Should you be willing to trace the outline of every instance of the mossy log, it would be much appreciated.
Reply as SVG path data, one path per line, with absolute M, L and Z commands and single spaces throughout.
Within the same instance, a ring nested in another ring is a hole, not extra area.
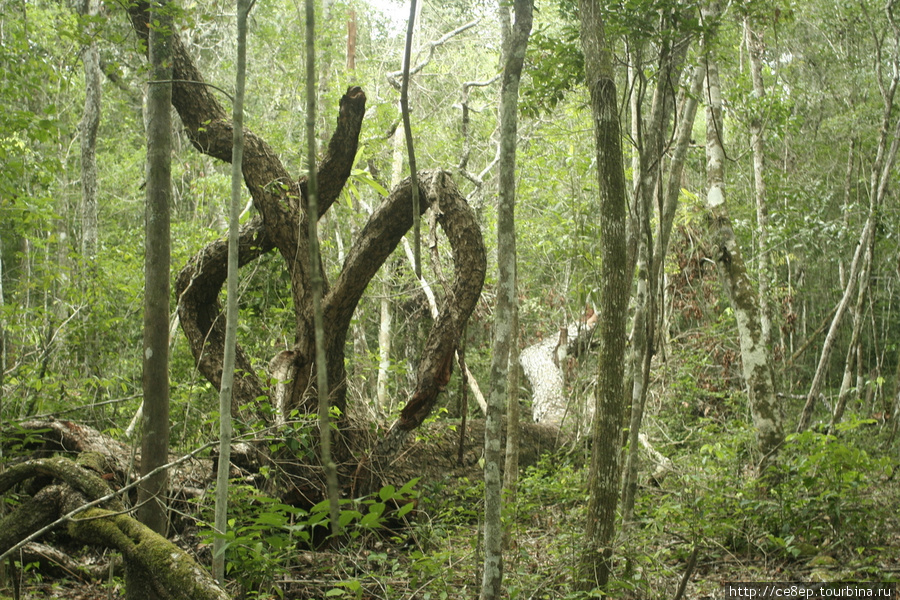
M 109 494 L 110 490 L 105 481 L 95 473 L 66 458 L 55 457 L 27 461 L 11 467 L 0 475 L 0 493 L 4 493 L 18 483 L 43 477 L 48 479 L 48 483 L 17 509 L 0 520 L 0 553 L 5 553 L 34 532 L 58 521 L 66 526 L 68 534 L 79 541 L 118 550 L 124 557 L 128 597 L 164 600 L 228 600 L 228 595 L 193 558 L 167 539 L 157 534 L 124 512 L 116 497 L 104 503 L 102 507 L 81 508 L 90 501 L 98 500 Z

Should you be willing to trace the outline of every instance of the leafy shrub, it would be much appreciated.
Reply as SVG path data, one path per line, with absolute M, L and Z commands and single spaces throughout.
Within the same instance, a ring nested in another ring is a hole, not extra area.
M 753 430 L 747 423 L 732 422 L 724 429 L 709 423 L 699 432 L 702 440 L 698 450 L 691 450 L 678 461 L 684 468 L 660 490 L 647 490 L 638 510 L 646 534 L 673 535 L 686 541 L 724 547 L 733 552 L 753 553 L 761 550 L 782 552 L 788 557 L 805 557 L 827 549 L 849 549 L 877 544 L 876 535 L 881 523 L 890 516 L 890 503 L 879 497 L 885 493 L 878 489 L 878 482 L 890 476 L 894 465 L 890 458 L 875 458 L 860 447 L 859 438 L 866 434 L 859 428 L 871 422 L 854 420 L 839 426 L 837 436 L 810 431 L 788 435 L 770 472 L 761 478 L 747 465 L 752 465 Z
M 226 573 L 236 579 L 243 596 L 283 594 L 274 583 L 276 577 L 286 574 L 298 548 L 311 548 L 320 533 L 325 536 L 330 528 L 329 503 L 326 499 L 307 510 L 285 504 L 261 493 L 256 487 L 245 485 L 232 485 L 229 490 L 229 511 L 228 530 L 223 534 L 217 533 L 209 522 L 201 523 L 201 534 L 209 544 L 217 535 L 225 539 L 223 550 L 226 554 Z M 348 540 L 354 540 L 363 535 L 383 528 L 388 518 L 399 519 L 408 514 L 414 507 L 417 494 L 413 489 L 419 479 L 414 479 L 398 489 L 391 485 L 383 486 L 375 496 L 353 500 L 341 499 L 340 524 Z M 398 507 L 394 512 L 387 507 Z M 210 506 L 206 512 L 213 512 Z
M 852 441 L 848 435 L 873 421 L 853 420 L 840 424 L 837 428 L 838 436 L 810 430 L 788 436 L 778 462 L 775 478 L 777 482 L 770 490 L 770 499 L 764 503 L 767 529 L 772 536 L 783 539 L 789 535 L 795 540 L 818 546 L 828 543 L 849 544 L 870 544 L 886 511 L 876 498 L 877 482 L 882 476 L 888 476 L 893 468 L 892 461 L 887 457 L 875 458 Z M 788 547 L 790 553 L 797 551 L 794 547 Z

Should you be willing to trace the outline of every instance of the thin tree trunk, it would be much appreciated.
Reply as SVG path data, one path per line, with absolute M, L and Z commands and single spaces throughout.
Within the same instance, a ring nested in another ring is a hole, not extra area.
M 383 292 L 380 301 L 379 350 L 379 364 L 377 378 L 377 401 L 379 410 L 388 416 L 393 408 L 393 403 L 388 395 L 388 386 L 392 340 L 391 283 L 393 272 L 392 262 L 388 259 L 383 266 L 380 273 L 380 281 Z M 403 157 L 403 143 L 405 139 L 404 128 L 401 121 L 394 133 L 392 166 L 390 181 L 390 189 L 394 189 L 399 184 L 402 175 Z
M 409 113 L 408 90 L 410 72 L 411 50 L 417 15 L 417 0 L 410 0 L 410 10 L 406 38 L 400 99 L 404 133 L 406 141 L 408 160 L 412 185 L 413 229 L 414 245 L 414 271 L 417 278 L 421 278 L 421 245 L 419 195 L 416 161 Z
M 724 170 L 725 162 L 722 102 L 717 65 L 713 57 L 707 53 L 707 138 L 706 142 L 708 191 L 706 200 L 711 232 L 717 246 L 715 260 L 719 274 L 735 315 L 740 343 L 743 375 L 748 391 L 751 414 L 756 432 L 757 444 L 761 457 L 760 466 L 763 471 L 784 439 L 782 417 L 775 393 L 769 351 L 763 344 L 757 293 L 753 290 L 742 255 L 733 231 L 726 204 Z
M 501 419 L 504 407 L 509 401 L 509 370 L 514 367 L 510 362 L 511 347 L 515 343 L 516 267 L 515 203 L 516 199 L 515 182 L 518 94 L 525 53 L 532 26 L 533 0 L 514 0 L 514 22 L 510 21 L 509 7 L 503 4 L 499 10 L 504 71 L 501 82 L 500 107 L 500 154 L 497 228 L 498 250 L 498 287 L 491 366 L 491 390 L 488 401 L 485 423 L 485 460 L 484 471 L 485 491 L 484 562 L 481 600 L 495 600 L 501 598 L 503 562 L 502 493 L 500 469 L 501 447 Z
M 315 360 L 317 378 L 316 383 L 318 399 L 318 420 L 320 440 L 320 459 L 325 471 L 329 507 L 331 532 L 334 537 L 340 532 L 339 513 L 339 494 L 336 465 L 331 455 L 331 427 L 325 331 L 322 301 L 324 285 L 317 230 L 317 218 L 309 217 L 308 224 L 309 261 L 311 276 L 316 355 Z M 307 201 L 307 215 L 319 215 L 317 175 L 316 108 L 315 82 L 316 78 L 315 57 L 315 0 L 306 0 L 306 37 L 307 113 L 306 117 L 308 158 Z
M 866 249 L 863 266 L 858 276 L 856 303 L 853 312 L 853 323 L 850 344 L 849 342 L 842 381 L 837 400 L 834 407 L 828 432 L 834 433 L 836 426 L 841 421 L 852 387 L 850 382 L 853 377 L 854 365 L 858 364 L 857 356 L 861 331 L 864 318 L 864 303 L 869 287 L 868 283 L 871 271 L 874 246 L 874 236 L 872 236 Z M 858 383 L 855 388 L 858 394 L 861 387 Z
M 85 79 L 85 99 L 83 115 L 80 126 L 81 138 L 81 174 L 82 180 L 81 219 L 82 229 L 81 250 L 83 258 L 90 263 L 96 258 L 98 238 L 98 207 L 97 203 L 98 183 L 96 156 L 97 135 L 101 114 L 101 70 L 99 62 L 99 50 L 96 42 L 92 40 L 82 51 Z M 83 17 L 95 17 L 97 13 L 97 6 L 94 0 L 80 0 L 78 8 L 79 14 Z
M 222 381 L 219 396 L 219 453 L 217 471 L 214 527 L 219 536 L 215 538 L 213 546 L 213 576 L 220 584 L 224 584 L 225 568 L 224 544 L 227 524 L 232 428 L 232 417 L 231 410 L 236 352 L 236 340 L 238 316 L 238 299 L 239 279 L 238 248 L 241 204 L 243 151 L 243 109 L 246 74 L 246 53 L 247 19 L 253 0 L 237 0 L 237 53 L 234 100 L 232 113 L 233 127 L 233 139 L 231 173 L 231 188 L 228 245 L 226 326 Z
M 519 323 L 517 302 L 512 306 L 511 324 L 510 353 L 508 380 L 507 408 L 506 412 L 507 430 L 503 486 L 505 503 L 510 506 L 516 505 L 520 447 L 520 432 L 519 375 L 519 356 L 518 339 Z M 508 548 L 509 543 L 503 545 Z
M 156 25 L 150 29 L 149 48 L 151 69 L 148 93 L 148 139 L 145 259 L 144 341 L 143 389 L 144 396 L 141 474 L 145 475 L 168 461 L 169 422 L 168 335 L 169 300 L 171 164 L 172 132 L 171 108 L 172 38 L 173 19 L 170 4 L 154 3 L 151 21 Z M 167 527 L 166 501 L 167 473 L 162 471 L 139 487 L 138 519 L 156 532 L 165 535 Z
M 658 320 L 656 331 L 668 331 L 664 325 L 666 301 L 665 296 L 665 273 L 662 267 L 667 251 L 675 215 L 682 188 L 682 177 L 693 130 L 693 126 L 705 77 L 705 65 L 702 61 L 694 68 L 689 91 L 684 95 L 671 159 L 668 170 L 668 176 L 665 182 L 662 205 L 659 209 L 659 231 L 654 241 L 654 253 L 655 259 L 651 276 L 657 280 L 657 294 Z M 665 336 L 658 336 L 659 346 L 665 344 Z
M 770 368 L 772 367 L 771 350 L 771 309 L 769 301 L 769 284 L 771 275 L 769 261 L 768 232 L 768 212 L 766 202 L 765 167 L 764 161 L 765 149 L 763 119 L 759 106 L 752 108 L 753 112 L 750 125 L 750 142 L 753 160 L 754 187 L 757 218 L 757 245 L 758 295 L 760 326 L 760 343 L 769 355 Z M 744 17 L 745 43 L 747 47 L 750 63 L 750 69 L 755 101 L 761 106 L 766 93 L 762 75 L 762 58 L 764 50 L 762 36 L 751 31 L 749 17 Z
M 98 241 L 98 177 L 96 157 L 97 137 L 101 115 L 101 84 L 102 72 L 100 67 L 98 46 L 95 40 L 91 39 L 90 43 L 83 48 L 82 53 L 85 81 L 85 97 L 84 108 L 80 124 L 81 146 L 81 188 L 80 219 L 81 223 L 82 287 L 88 286 L 95 265 Z M 96 331 L 90 325 L 92 308 L 88 306 L 83 312 L 82 319 L 86 326 L 84 350 L 84 362 L 86 373 L 97 373 L 99 342 Z M 83 18 L 95 18 L 97 14 L 97 3 L 93 0 L 80 0 L 78 4 L 78 13 Z M 87 30 L 93 36 L 93 25 Z
M 649 118 L 645 133 L 642 122 L 637 128 L 639 143 L 639 180 L 635 195 L 635 224 L 632 229 L 637 237 L 636 243 L 637 287 L 632 331 L 631 378 L 631 412 L 629 426 L 629 441 L 623 488 L 622 514 L 624 524 L 632 521 L 639 466 L 639 437 L 650 378 L 650 368 L 655 349 L 655 328 L 657 320 L 657 270 L 661 257 L 654 255 L 652 220 L 655 205 L 654 200 L 661 199 L 662 163 L 664 156 L 664 137 L 674 105 L 670 86 L 678 83 L 687 47 L 685 42 L 675 47 L 665 45 L 660 55 L 660 66 Z M 634 106 L 632 119 L 640 121 L 639 111 Z
M 622 425 L 625 411 L 624 376 L 627 300 L 631 280 L 626 268 L 626 187 L 614 71 L 599 0 L 580 0 L 580 33 L 585 59 L 586 82 L 590 95 L 594 123 L 596 162 L 598 171 L 601 254 L 600 288 L 602 307 L 598 324 L 600 340 L 598 383 L 592 431 L 592 455 L 589 476 L 589 497 L 584 545 L 578 567 L 578 588 L 605 590 L 611 570 L 612 549 L 616 528 L 615 517 L 620 488 Z
M 818 400 L 831 354 L 837 341 L 839 327 L 848 308 L 865 261 L 864 254 L 871 243 L 875 232 L 877 213 L 883 202 L 900 141 L 900 118 L 895 122 L 893 130 L 890 126 L 894 95 L 900 76 L 895 76 L 885 94 L 884 107 L 880 140 L 871 174 L 869 195 L 870 199 L 868 213 L 847 274 L 846 286 L 828 331 L 806 401 L 798 420 L 797 431 L 802 432 L 809 427 L 816 401 Z M 888 139 L 892 142 L 888 149 Z

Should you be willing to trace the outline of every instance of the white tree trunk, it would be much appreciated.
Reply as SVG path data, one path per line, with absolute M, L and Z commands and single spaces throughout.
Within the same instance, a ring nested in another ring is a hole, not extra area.
M 241 205 L 243 150 L 243 109 L 246 73 L 246 45 L 248 13 L 252 5 L 250 0 L 237 0 L 237 55 L 235 81 L 235 93 L 232 116 L 233 128 L 233 141 L 231 165 L 231 189 L 228 237 L 227 290 L 225 345 L 223 360 L 223 371 L 219 397 L 219 453 L 217 469 L 214 526 L 219 536 L 224 536 L 227 530 L 228 498 L 231 458 L 232 424 L 231 412 L 236 351 L 239 277 L 238 251 Z M 224 584 L 225 574 L 224 537 L 216 537 L 213 546 L 213 576 L 220 584 Z M 294 375 L 283 368 L 278 371 L 282 380 L 290 379 Z M 276 424 L 283 415 L 283 407 L 277 407 Z M 284 384 L 280 384 L 282 399 L 287 395 Z
M 83 116 L 80 124 L 81 140 L 81 160 L 82 190 L 81 213 L 82 232 L 81 249 L 83 257 L 90 262 L 96 258 L 98 238 L 98 207 L 97 203 L 98 183 L 96 156 L 97 135 L 101 114 L 101 74 L 98 45 L 94 40 L 84 48 L 82 55 L 85 78 L 85 99 Z M 97 4 L 92 0 L 80 0 L 78 9 L 80 15 L 93 18 L 97 13 Z
M 776 397 L 772 375 L 770 352 L 763 339 L 757 293 L 753 290 L 740 249 L 735 238 L 726 204 L 724 170 L 725 162 L 722 102 L 717 65 L 714 59 L 707 54 L 707 138 L 706 142 L 708 187 L 706 205 L 710 218 L 710 229 L 717 246 L 715 260 L 719 274 L 735 315 L 740 343 L 743 377 L 748 389 L 750 407 L 763 469 L 767 465 L 784 439 L 782 415 Z

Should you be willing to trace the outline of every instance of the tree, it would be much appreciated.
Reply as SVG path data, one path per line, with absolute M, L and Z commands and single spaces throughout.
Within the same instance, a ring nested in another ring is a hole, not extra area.
M 874 62 L 882 104 L 882 113 L 878 141 L 870 172 L 868 192 L 869 202 L 865 221 L 859 236 L 841 297 L 831 321 L 806 398 L 798 420 L 797 431 L 802 432 L 808 428 L 824 382 L 831 354 L 836 344 L 840 326 L 857 286 L 866 287 L 871 261 L 870 255 L 878 223 L 878 213 L 886 196 L 891 173 L 900 144 L 900 119 L 891 124 L 893 110 L 897 88 L 900 81 L 900 25 L 895 20 L 891 3 L 885 10 L 889 27 L 892 34 L 890 56 L 884 59 L 884 43 L 881 36 L 876 35 L 875 58 Z M 839 395 L 838 410 L 833 413 L 832 424 L 841 418 L 847 391 L 842 391 Z M 882 60 L 887 60 L 891 67 L 890 80 L 882 73 Z M 853 343 L 858 337 L 859 321 L 854 324 Z M 857 301 L 857 306 L 861 306 L 864 293 L 861 289 Z M 852 358 L 852 343 L 848 353 L 848 363 Z
M 147 185 L 145 253 L 144 356 L 143 382 L 144 398 L 142 433 L 141 474 L 146 475 L 168 461 L 169 427 L 168 327 L 169 312 L 170 218 L 172 129 L 171 110 L 171 88 L 173 52 L 173 17 L 171 4 L 154 3 L 149 18 L 148 46 L 151 68 L 147 107 Z M 165 471 L 161 471 L 139 488 L 139 519 L 155 532 L 165 535 L 167 528 L 167 477 Z
M 769 348 L 763 343 L 758 294 L 754 292 L 740 248 L 737 242 L 726 205 L 725 178 L 724 123 L 722 117 L 722 101 L 717 64 L 707 45 L 705 58 L 706 78 L 707 133 L 706 138 L 707 170 L 707 186 L 706 205 L 709 215 L 709 229 L 716 245 L 715 260 L 719 276 L 735 314 L 741 351 L 742 374 L 748 389 L 749 401 L 760 457 L 760 466 L 765 469 L 784 440 L 783 419 L 775 393 Z M 705 13 L 706 20 L 713 21 L 717 18 L 716 12 L 711 10 Z
M 253 132 L 245 128 L 243 176 L 259 214 L 243 226 L 239 241 L 239 264 L 243 266 L 276 248 L 289 271 L 296 327 L 294 345 L 280 356 L 289 365 L 286 395 L 276 409 L 281 419 L 296 409 L 301 415 L 317 411 L 316 392 L 315 348 L 309 240 L 298 233 L 308 225 L 308 218 L 319 218 L 332 207 L 349 175 L 356 153 L 366 97 L 359 87 L 351 87 L 341 100 L 338 121 L 326 153 L 318 168 L 318 212 L 310 217 L 307 205 L 307 179 L 294 180 L 269 145 Z M 455 278 L 424 346 L 416 391 L 362 470 L 342 469 L 344 479 L 356 473 L 358 490 L 377 485 L 382 460 L 394 454 L 411 430 L 421 424 L 449 379 L 452 360 L 462 327 L 478 299 L 485 272 L 485 253 L 475 216 L 448 175 L 440 170 L 420 173 L 419 190 L 423 208 L 439 208 L 437 221 L 445 231 L 453 253 Z M 343 269 L 334 282 L 324 281 L 322 302 L 330 403 L 338 415 L 338 430 L 347 424 L 344 343 L 356 306 L 369 282 L 412 224 L 411 185 L 406 179 L 376 209 L 345 258 Z M 218 240 L 204 247 L 182 270 L 176 281 L 179 317 L 199 370 L 218 388 L 221 382 L 224 332 L 218 295 L 225 278 L 226 245 Z M 178 35 L 173 36 L 173 103 L 195 148 L 223 161 L 231 161 L 232 125 L 210 87 L 205 84 Z M 270 396 L 241 347 L 237 349 L 233 409 Z M 286 468 L 308 469 L 298 478 L 282 473 L 282 493 L 307 501 L 319 497 L 323 487 L 317 470 L 281 463 Z M 144 37 L 147 29 L 146 3 L 128 8 L 135 31 Z M 338 464 L 351 462 L 347 436 L 337 435 L 333 451 Z M 274 417 L 264 412 L 259 416 L 270 422 Z
M 82 182 L 81 219 L 82 227 L 81 251 L 84 258 L 90 261 L 95 260 L 98 240 L 98 209 L 97 205 L 98 185 L 98 177 L 96 159 L 96 146 L 101 113 L 101 74 L 98 45 L 96 39 L 91 39 L 82 52 L 85 80 L 85 100 L 82 120 L 80 124 L 81 134 L 81 160 Z M 84 18 L 97 18 L 97 6 L 93 0 L 79 0 L 78 13 Z
M 341 532 L 337 469 L 331 450 L 331 422 L 328 383 L 328 369 L 325 345 L 324 317 L 322 308 L 323 278 L 317 226 L 318 219 L 309 218 L 308 223 L 309 264 L 311 268 L 312 300 L 314 333 L 318 426 L 320 441 L 320 460 L 325 472 L 330 521 L 331 535 L 335 537 Z M 315 162 L 317 152 L 316 133 L 316 114 L 317 106 L 314 82 L 316 78 L 315 25 L 315 3 L 311 0 L 305 0 L 306 36 L 307 113 L 306 117 L 307 149 L 308 156 L 307 205 L 309 213 L 318 214 L 318 184 Z M 414 220 L 418 219 L 418 204 L 416 192 L 413 197 Z M 413 186 L 417 187 L 413 176 Z
M 510 23 L 509 7 L 500 6 L 503 55 L 503 70 L 500 99 L 500 115 L 501 143 L 499 173 L 498 221 L 497 225 L 499 281 L 494 324 L 494 339 L 491 367 L 491 391 L 488 401 L 485 425 L 485 552 L 481 600 L 499 599 L 502 591 L 502 484 L 500 470 L 501 446 L 501 417 L 509 395 L 518 391 L 509 389 L 509 372 L 517 367 L 510 360 L 511 346 L 516 343 L 516 271 L 515 196 L 518 90 L 529 36 L 531 32 L 533 17 L 533 0 L 517 0 L 514 4 L 514 22 Z
M 653 215 L 656 209 L 663 213 L 663 179 L 669 124 L 675 109 L 675 88 L 679 83 L 686 54 L 694 32 L 678 30 L 682 15 L 676 11 L 661 17 L 661 38 L 655 84 L 648 117 L 644 119 L 640 100 L 643 93 L 643 76 L 639 77 L 638 89 L 632 92 L 632 124 L 635 153 L 633 218 L 630 229 L 629 249 L 634 246 L 637 281 L 631 338 L 632 348 L 628 366 L 631 372 L 626 388 L 630 387 L 631 412 L 628 430 L 628 445 L 622 499 L 623 522 L 632 520 L 639 465 L 639 438 L 650 380 L 652 359 L 656 351 L 656 331 L 658 315 L 660 272 L 666 250 L 654 246 Z M 657 238 L 668 237 L 672 221 L 660 218 Z M 639 63 L 631 71 L 643 72 Z
M 602 307 L 597 326 L 600 338 L 598 382 L 591 438 L 592 442 L 585 545 L 580 558 L 579 587 L 586 590 L 594 588 L 605 589 L 610 575 L 617 503 L 619 498 L 621 471 L 620 457 L 622 426 L 625 408 L 624 385 L 625 327 L 628 292 L 631 280 L 626 268 L 626 191 L 616 89 L 611 53 L 599 2 L 595 0 L 580 0 L 579 8 L 586 83 L 590 94 L 599 190 L 598 210 L 601 233 L 601 251 L 600 290 Z
M 230 211 L 228 239 L 226 328 L 223 355 L 223 372 L 219 395 L 219 448 L 216 483 L 215 518 L 214 526 L 218 534 L 213 544 L 213 575 L 220 584 L 224 582 L 225 570 L 225 536 L 228 524 L 228 496 L 231 467 L 231 440 L 233 431 L 231 407 L 232 401 L 238 313 L 238 244 L 240 224 L 241 192 L 242 188 L 241 171 L 243 160 L 243 110 L 246 74 L 247 18 L 254 2 L 250 0 L 237 0 L 237 61 L 235 79 L 235 93 L 232 112 L 233 134 Z

